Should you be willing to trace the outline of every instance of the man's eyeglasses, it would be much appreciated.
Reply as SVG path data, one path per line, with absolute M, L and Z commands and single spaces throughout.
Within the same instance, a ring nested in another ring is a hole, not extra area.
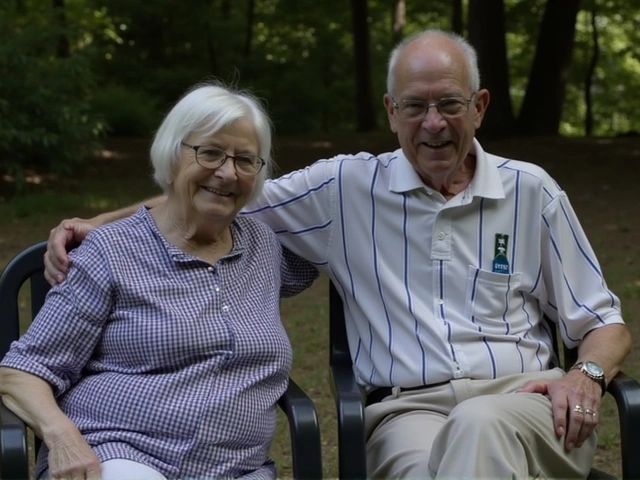
M 397 103 L 392 97 L 393 107 L 397 109 L 401 118 L 407 121 L 423 121 L 431 107 L 435 107 L 442 117 L 447 118 L 454 118 L 459 117 L 467 113 L 469 108 L 469 104 L 474 100 L 476 94 L 475 91 L 469 99 L 462 97 L 448 97 L 442 98 L 436 102 L 431 103 L 418 99 L 404 99 Z
M 205 168 L 214 169 L 221 167 L 225 162 L 229 158 L 233 159 L 235 170 L 238 174 L 248 176 L 254 176 L 258 174 L 266 163 L 261 157 L 251 154 L 230 155 L 221 149 L 212 146 L 192 145 L 182 142 L 180 143 L 184 146 L 193 149 L 195 153 L 196 162 L 201 166 Z

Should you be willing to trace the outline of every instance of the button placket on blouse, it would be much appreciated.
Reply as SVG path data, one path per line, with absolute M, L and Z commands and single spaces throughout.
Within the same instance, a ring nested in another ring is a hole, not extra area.
M 219 282 L 215 278 L 213 286 L 214 290 L 216 293 L 220 293 L 221 289 Z M 217 274 L 217 270 L 216 268 L 212 266 L 208 266 L 207 271 L 212 274 L 215 275 Z M 229 305 L 223 304 L 221 308 L 222 312 L 228 312 L 230 308 Z

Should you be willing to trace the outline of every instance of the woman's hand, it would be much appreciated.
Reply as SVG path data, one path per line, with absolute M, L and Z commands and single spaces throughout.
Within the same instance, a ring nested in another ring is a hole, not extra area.
M 51 436 L 46 443 L 49 450 L 48 459 L 49 475 L 52 480 L 62 479 L 78 479 L 82 480 L 87 479 L 100 479 L 101 475 L 100 459 L 99 459 L 74 425 L 70 422 L 60 433 Z

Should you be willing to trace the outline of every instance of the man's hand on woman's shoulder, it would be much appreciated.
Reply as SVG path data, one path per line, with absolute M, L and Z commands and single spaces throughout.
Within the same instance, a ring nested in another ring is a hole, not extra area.
M 45 271 L 44 275 L 47 281 L 54 286 L 64 281 L 70 266 L 69 258 L 67 252 L 81 243 L 93 229 L 116 220 L 130 216 L 143 204 L 150 208 L 160 205 L 167 198 L 164 196 L 159 196 L 110 212 L 100 214 L 90 219 L 75 218 L 64 220 L 56 227 L 51 230 L 47 245 L 47 250 L 44 257 Z
M 45 270 L 44 274 L 47 281 L 52 285 L 56 285 L 64 281 L 68 272 L 70 265 L 69 258 L 67 252 L 85 239 L 89 232 L 95 228 L 91 221 L 79 218 L 65 219 L 56 227 L 51 230 L 47 244 L 47 250 L 44 256 L 44 260 Z

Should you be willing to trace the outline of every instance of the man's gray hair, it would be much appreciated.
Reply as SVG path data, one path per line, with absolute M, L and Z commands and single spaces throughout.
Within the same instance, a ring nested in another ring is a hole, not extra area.
M 395 77 L 394 73 L 398 58 L 403 49 L 410 44 L 417 40 L 433 36 L 443 36 L 452 40 L 460 47 L 466 59 L 469 75 L 470 89 L 475 92 L 480 89 L 480 76 L 477 59 L 477 54 L 475 49 L 466 39 L 455 33 L 438 29 L 428 29 L 416 33 L 407 37 L 396 45 L 389 56 L 387 80 L 387 93 L 393 95 Z

